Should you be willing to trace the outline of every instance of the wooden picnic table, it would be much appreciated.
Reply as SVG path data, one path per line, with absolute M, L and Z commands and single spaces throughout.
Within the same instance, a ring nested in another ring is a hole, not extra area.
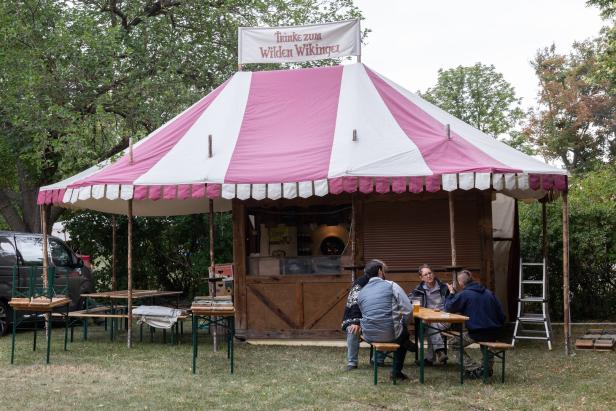
M 18 323 L 17 311 L 24 311 L 33 313 L 32 317 L 34 321 L 33 351 L 36 351 L 37 341 L 37 329 L 38 331 L 37 316 L 40 314 L 46 314 L 47 330 L 47 339 L 46 362 L 49 365 L 50 359 L 52 324 L 51 325 L 53 311 L 64 307 L 66 309 L 58 314 L 65 319 L 65 327 L 64 350 L 67 351 L 68 321 L 68 316 L 71 299 L 67 297 L 62 296 L 53 298 L 41 297 L 14 297 L 9 302 L 13 312 L 13 319 L 11 357 L 11 364 L 14 364 L 16 330 Z
M 200 319 L 207 326 L 218 325 L 224 327 L 227 331 L 227 357 L 230 363 L 230 372 L 234 373 L 234 347 L 235 321 L 234 323 L 235 311 L 233 305 L 227 304 L 215 305 L 217 304 L 209 304 L 193 303 L 190 310 L 192 318 L 192 343 L 193 347 L 192 358 L 192 372 L 196 374 L 196 361 L 198 350 L 198 323 Z
M 126 312 L 126 306 L 118 306 L 116 300 L 128 300 L 128 290 L 111 291 L 92 293 L 81 294 L 81 296 L 86 298 L 86 308 L 72 317 L 80 317 L 84 318 L 83 325 L 83 337 L 86 341 L 88 336 L 87 318 L 102 318 L 111 320 L 110 335 L 110 339 L 114 340 L 114 332 L 119 320 L 127 321 L 130 314 Z M 151 298 L 153 303 L 155 298 L 162 297 L 177 297 L 176 308 L 179 306 L 179 297 L 183 291 L 140 290 L 132 290 L 132 301 L 147 298 Z M 108 300 L 108 306 L 103 310 L 93 310 L 90 306 L 90 300 L 98 300 Z
M 443 331 L 441 329 L 431 326 L 431 324 L 440 323 L 459 324 L 460 328 L 459 338 L 460 348 L 460 383 L 463 384 L 464 380 L 464 357 L 463 332 L 464 322 L 470 319 L 469 317 L 457 314 L 449 313 L 428 308 L 420 307 L 418 313 L 413 313 L 413 317 L 415 321 L 415 333 L 416 343 L 418 347 L 419 365 L 419 383 L 424 384 L 424 338 L 435 333 Z M 425 329 L 432 330 L 432 334 L 424 334 Z

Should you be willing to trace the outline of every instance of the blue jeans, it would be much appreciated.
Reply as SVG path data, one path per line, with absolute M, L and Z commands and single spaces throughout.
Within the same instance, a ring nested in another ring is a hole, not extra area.
M 359 351 L 360 341 L 359 335 L 352 333 L 347 331 L 347 365 L 358 366 L 358 355 Z M 382 364 L 385 357 L 383 353 L 379 352 L 377 355 L 377 363 Z
M 347 359 L 348 365 L 353 366 L 358 366 L 358 355 L 360 343 L 359 335 L 351 332 L 347 331 Z

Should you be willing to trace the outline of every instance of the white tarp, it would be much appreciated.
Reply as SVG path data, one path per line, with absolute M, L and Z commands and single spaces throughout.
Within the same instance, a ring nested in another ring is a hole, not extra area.
M 145 323 L 153 327 L 163 329 L 170 329 L 177 321 L 182 312 L 181 310 L 168 307 L 158 306 L 152 306 L 142 305 L 132 310 L 133 316 L 137 318 L 140 323 Z
M 300 26 L 262 27 L 238 27 L 238 64 L 255 63 L 267 63 L 298 62 L 361 55 L 361 46 L 360 20 L 353 20 L 320 24 Z

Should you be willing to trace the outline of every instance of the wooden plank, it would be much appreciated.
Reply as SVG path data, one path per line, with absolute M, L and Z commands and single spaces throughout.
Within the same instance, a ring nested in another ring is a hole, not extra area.
M 575 343 L 575 347 L 578 349 L 593 349 L 594 347 L 594 342 L 593 340 L 581 339 L 577 339 Z
M 275 314 L 290 327 L 293 329 L 301 328 L 290 318 L 271 301 L 260 292 L 260 291 L 253 287 L 248 288 L 256 298 L 262 303 L 272 312 Z

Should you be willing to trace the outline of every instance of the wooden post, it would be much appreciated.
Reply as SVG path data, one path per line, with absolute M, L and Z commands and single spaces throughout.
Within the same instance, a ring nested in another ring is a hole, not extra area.
M 457 260 L 455 240 L 455 229 L 454 216 L 455 218 L 454 208 L 453 192 L 448 192 L 449 213 L 450 233 L 451 255 L 451 263 L 452 267 L 457 267 Z M 452 268 L 452 283 L 455 285 L 457 281 L 455 268 Z
M 563 247 L 563 302 L 564 328 L 565 350 L 566 355 L 572 355 L 573 353 L 571 343 L 570 305 L 569 272 L 569 216 L 568 195 L 567 191 L 563 191 L 562 196 L 563 206 L 562 215 Z
M 214 235 L 214 203 L 211 198 L 209 201 L 209 254 L 210 258 L 209 277 L 211 280 L 215 280 L 216 275 L 215 270 Z M 217 340 L 218 340 L 217 335 L 217 325 L 211 327 L 213 340 L 213 351 L 217 352 L 218 347 Z M 216 297 L 216 281 L 209 281 L 210 292 L 210 296 L 214 298 Z M 210 146 L 210 151 L 211 149 L 211 144 Z M 210 157 L 211 155 L 211 150 L 210 152 Z M 211 143 L 211 137 L 210 140 Z
M 49 267 L 48 258 L 48 248 L 47 225 L 47 220 L 46 205 L 40 205 L 40 213 L 41 223 L 43 238 L 43 261 L 42 274 L 43 286 L 46 290 L 49 285 L 48 280 L 48 265 Z M 50 315 L 48 312 L 45 316 L 45 332 L 47 337 L 49 336 L 50 328 Z M 51 295 L 47 289 L 47 296 Z
M 47 214 L 46 205 L 40 205 L 40 211 L 43 239 L 43 262 L 42 273 L 43 287 L 46 288 L 48 287 L 48 265 L 49 267 L 48 258 L 49 253 L 48 248 L 47 223 Z
M 128 316 L 127 344 L 128 348 L 132 348 L 132 299 L 133 295 L 132 280 L 132 247 L 133 225 L 133 204 L 131 198 L 128 202 L 128 210 L 127 214 L 128 222 L 128 235 L 127 233 L 128 241 L 127 259 L 128 287 L 128 300 L 127 304 Z
M 233 241 L 234 286 L 234 305 L 236 308 L 236 325 L 238 329 L 246 331 L 247 325 L 247 297 L 246 274 L 247 270 L 246 263 L 246 216 L 245 207 L 243 203 L 235 199 L 232 203 Z
M 356 279 L 357 253 L 357 237 L 356 233 L 357 219 L 356 193 L 352 193 L 351 226 L 351 259 L 353 267 L 351 273 L 351 280 L 353 284 Z
M 117 289 L 116 263 L 117 258 L 116 237 L 117 233 L 116 216 L 112 214 L 112 291 L 116 291 Z
M 545 297 L 549 300 L 549 277 L 547 268 L 548 266 L 548 241 L 547 218 L 547 198 L 544 198 L 541 203 L 542 205 L 542 253 L 543 261 L 545 265 L 546 272 L 545 285 Z

